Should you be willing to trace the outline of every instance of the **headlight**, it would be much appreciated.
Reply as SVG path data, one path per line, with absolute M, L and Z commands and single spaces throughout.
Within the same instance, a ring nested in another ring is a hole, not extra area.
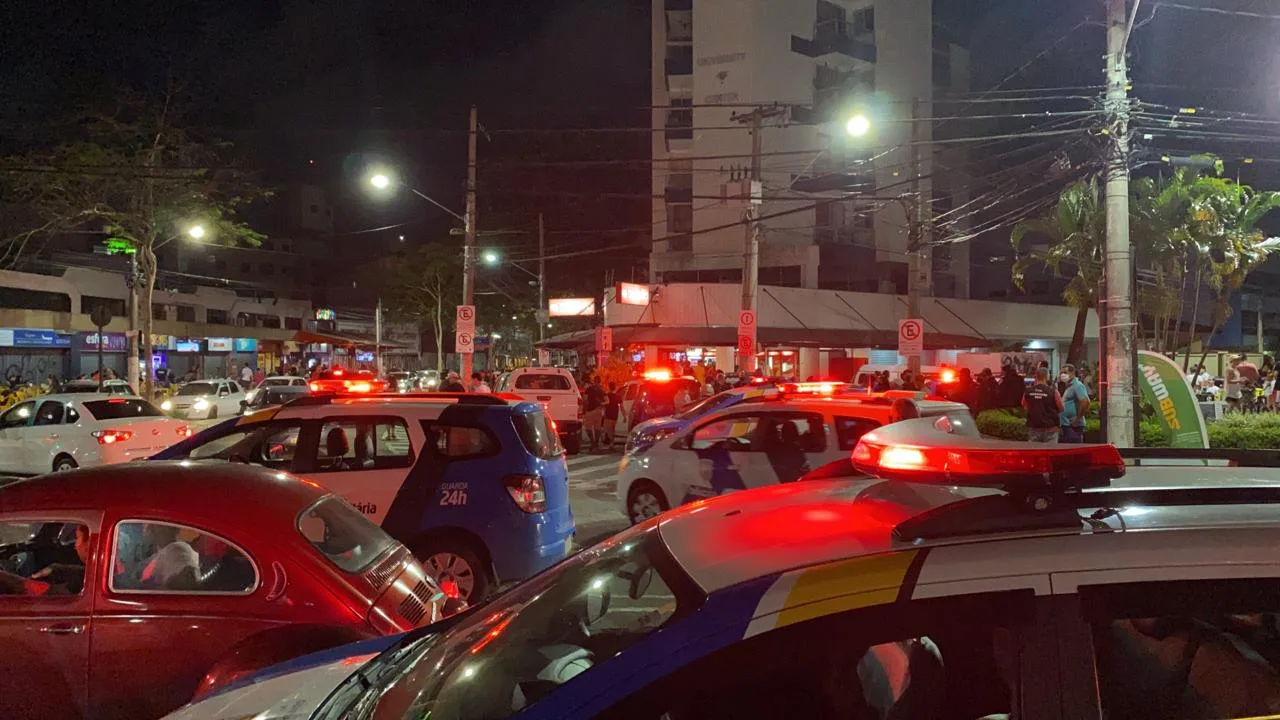
M 201 398 L 196 400 L 193 404 L 193 408 L 197 410 L 203 410 L 209 408 L 209 403 L 205 398 Z
M 161 404 L 162 411 L 168 411 L 172 410 L 172 402 L 169 400 L 164 400 Z
M 249 403 L 252 403 L 255 396 L 256 396 L 257 390 L 250 390 L 246 395 L 245 401 Z

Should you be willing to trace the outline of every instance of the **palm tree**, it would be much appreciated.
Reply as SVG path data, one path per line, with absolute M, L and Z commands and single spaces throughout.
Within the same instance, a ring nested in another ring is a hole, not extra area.
M 1078 365 L 1083 358 L 1086 324 L 1089 310 L 1096 307 L 1102 276 L 1102 247 L 1105 234 L 1105 216 L 1096 177 L 1072 183 L 1062 190 L 1052 212 L 1043 217 L 1019 221 L 1012 230 L 1010 240 L 1017 257 L 1011 272 L 1015 286 L 1023 290 L 1027 271 L 1034 266 L 1043 266 L 1056 277 L 1070 277 L 1062 295 L 1067 305 L 1078 311 L 1067 359 L 1069 363 Z M 1043 237 L 1050 242 L 1043 248 L 1024 248 L 1023 243 L 1028 235 Z

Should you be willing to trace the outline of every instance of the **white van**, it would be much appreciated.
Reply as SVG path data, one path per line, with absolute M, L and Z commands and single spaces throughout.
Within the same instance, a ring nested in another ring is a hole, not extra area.
M 905 364 L 895 365 L 867 364 L 860 367 L 854 380 L 854 384 L 860 387 L 869 387 L 874 385 L 875 377 L 878 373 L 888 371 L 890 384 L 897 383 L 900 379 L 901 373 L 908 368 Z M 943 377 L 944 370 L 949 369 L 936 366 L 921 366 L 921 373 L 925 378 L 947 383 L 948 379 Z
M 562 443 L 569 455 L 579 454 L 581 447 L 581 433 L 583 421 L 583 409 L 581 393 L 571 372 L 563 368 L 541 367 L 526 367 L 513 370 L 500 380 L 496 392 L 513 394 L 527 400 L 541 403 L 556 425 Z

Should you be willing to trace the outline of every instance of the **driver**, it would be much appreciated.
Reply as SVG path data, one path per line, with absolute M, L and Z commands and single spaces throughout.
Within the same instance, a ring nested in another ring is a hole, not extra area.
M 0 595 L 55 596 L 78 595 L 83 589 L 85 566 L 90 554 L 90 535 L 88 527 L 84 525 L 76 525 L 74 548 L 80 564 L 52 563 L 37 571 L 27 578 L 0 570 Z

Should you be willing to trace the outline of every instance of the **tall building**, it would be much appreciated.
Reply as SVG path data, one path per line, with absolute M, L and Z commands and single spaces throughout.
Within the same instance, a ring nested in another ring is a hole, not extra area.
M 907 204 L 894 199 L 915 191 L 917 171 L 925 215 L 937 216 L 965 204 L 965 179 L 950 171 L 934 173 L 934 168 L 961 168 L 963 151 L 933 144 L 934 134 L 956 131 L 922 118 L 933 118 L 935 94 L 968 90 L 968 53 L 953 32 L 935 19 L 933 0 L 653 0 L 652 59 L 654 242 L 650 260 L 651 277 L 658 282 L 741 282 L 747 227 L 742 222 L 750 201 L 752 137 L 746 117 L 755 108 L 768 108 L 761 135 L 762 205 L 760 284 L 883 292 L 906 292 Z M 922 250 L 932 294 L 966 298 L 969 288 L 967 243 Z M 848 119 L 859 112 L 869 118 L 872 131 L 857 139 L 845 131 Z

